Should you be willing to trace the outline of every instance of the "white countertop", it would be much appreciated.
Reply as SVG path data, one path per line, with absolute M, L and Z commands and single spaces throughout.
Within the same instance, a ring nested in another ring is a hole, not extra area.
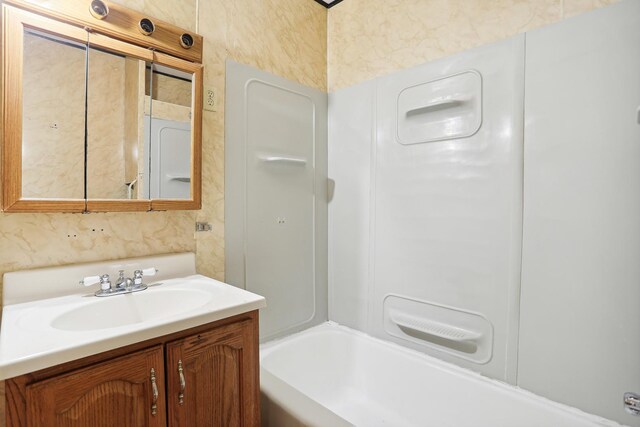
M 137 293 L 100 298 L 93 296 L 93 290 L 79 289 L 82 293 L 29 301 L 4 306 L 0 331 L 0 380 L 6 379 L 149 339 L 169 334 L 261 308 L 266 306 L 264 297 L 201 275 L 189 276 L 162 280 L 160 284 L 150 283 L 149 289 Z M 141 319 L 126 321 L 119 316 L 132 316 L 122 310 L 104 311 L 104 307 L 118 307 L 134 300 L 139 295 L 145 294 L 144 299 L 154 298 L 160 295 L 173 295 L 169 309 L 161 315 L 140 314 Z M 111 304 L 85 310 L 90 316 L 102 316 L 98 321 L 109 325 L 91 330 L 70 330 L 52 326 L 64 314 L 84 306 L 103 303 Z M 180 311 L 180 292 L 186 292 L 191 296 L 189 309 Z M 114 326 L 108 323 L 112 317 Z M 197 300 L 199 295 L 203 296 L 201 301 Z

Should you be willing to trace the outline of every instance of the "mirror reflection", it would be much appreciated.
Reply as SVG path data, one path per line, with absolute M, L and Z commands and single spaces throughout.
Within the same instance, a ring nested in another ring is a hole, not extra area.
M 144 110 L 145 62 L 136 58 L 125 56 L 90 46 L 88 53 L 87 120 L 87 199 L 145 199 L 146 195 L 141 190 L 142 171 L 144 170 L 144 133 L 143 122 Z
M 32 30 L 25 30 L 24 35 L 23 65 L 22 146 L 22 194 L 24 198 L 57 199 L 84 199 L 84 130 L 85 118 L 84 109 L 86 54 L 86 45 L 63 38 Z
M 24 34 L 23 155 L 23 198 L 47 198 L 103 200 L 191 199 L 193 74 L 163 65 L 151 63 L 97 46 L 87 45 L 30 30 Z M 86 179 L 85 174 L 85 117 L 86 121 Z
M 143 181 L 146 185 L 145 193 L 152 199 L 191 199 L 191 143 L 193 75 L 189 73 L 158 64 L 154 64 L 147 68 L 145 82 L 146 105 L 145 110 L 145 134 L 148 135 L 145 153 L 149 153 L 148 162 Z

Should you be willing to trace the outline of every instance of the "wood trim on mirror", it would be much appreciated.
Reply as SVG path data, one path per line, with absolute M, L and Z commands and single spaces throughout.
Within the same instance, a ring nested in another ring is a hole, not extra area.
M 149 62 L 153 60 L 153 51 L 108 37 L 101 34 L 94 33 L 90 33 L 88 39 L 88 47 L 98 47 L 109 51 Z
M 86 205 L 87 212 L 143 212 L 151 210 L 151 201 L 149 200 L 121 199 L 123 200 L 109 199 L 88 199 Z
M 53 34 L 58 34 L 70 39 L 81 42 L 86 42 L 86 30 L 66 25 L 59 22 L 3 5 L 2 9 L 3 17 L 3 32 L 2 36 L 4 41 L 2 78 L 3 96 L 3 139 L 2 176 L 3 210 L 7 212 L 83 212 L 85 208 L 85 199 L 22 199 L 22 122 L 23 56 L 24 28 L 33 28 Z

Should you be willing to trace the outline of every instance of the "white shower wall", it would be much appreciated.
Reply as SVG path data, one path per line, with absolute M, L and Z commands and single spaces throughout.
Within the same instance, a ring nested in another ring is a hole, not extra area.
M 622 402 L 624 392 L 640 393 L 640 0 L 629 0 L 557 25 L 530 32 L 527 36 L 527 54 L 524 201 L 524 232 L 520 348 L 518 385 L 561 402 L 580 407 L 631 426 L 640 426 L 640 417 L 624 412 Z
M 260 312 L 260 339 L 267 340 L 298 331 L 327 320 L 327 224 L 327 94 L 251 67 L 228 60 L 226 69 L 225 160 L 225 280 L 229 283 L 262 295 L 267 299 L 267 307 Z
M 527 388 L 542 395 L 631 426 L 640 426 L 640 419 L 625 412 L 622 403 L 623 392 L 640 392 L 640 263 L 640 54 L 640 0 L 628 0 L 539 30 L 343 89 L 329 95 L 329 178 L 335 180 L 335 191 L 329 206 L 329 319 Z M 481 76 L 481 120 L 476 134 L 474 81 L 473 72 Z M 433 339 L 431 332 L 477 343 L 469 349 L 453 341 Z M 457 87 L 437 82 L 469 72 Z M 469 357 L 485 350 L 489 344 L 491 356 Z M 490 344 L 477 337 L 492 333 Z
M 370 81 L 329 94 L 329 149 L 328 178 L 336 184 L 330 197 L 328 225 L 329 269 L 329 318 L 341 324 L 363 331 L 368 331 L 368 320 L 370 276 L 370 258 L 372 251 L 372 240 L 370 236 L 372 223 L 371 206 L 372 178 L 375 129 L 373 125 L 375 116 L 376 81 Z
M 520 36 L 330 94 L 329 155 L 329 176 L 336 181 L 334 197 L 330 204 L 330 319 L 366 332 L 431 354 L 494 377 L 515 382 L 521 238 L 524 37 Z M 469 340 L 457 340 L 467 330 Z

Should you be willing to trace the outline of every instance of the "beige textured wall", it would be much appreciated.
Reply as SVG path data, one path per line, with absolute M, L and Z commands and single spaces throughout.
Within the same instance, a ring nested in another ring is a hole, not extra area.
M 186 106 L 191 106 L 192 100 L 192 86 L 191 82 L 168 76 L 162 74 L 154 73 L 153 78 L 153 99 L 168 103 Z M 148 91 L 145 95 L 149 95 Z
M 345 0 L 329 10 L 328 23 L 328 86 L 330 92 L 370 79 L 498 40 L 609 4 L 616 0 Z
M 26 34 L 24 40 L 24 68 L 29 71 L 23 74 L 24 88 L 23 95 L 23 135 L 24 139 L 23 160 L 23 180 L 22 185 L 24 197 L 40 198 L 44 197 L 82 199 L 84 195 L 84 112 L 85 60 L 86 54 L 84 50 L 59 43 L 34 35 Z M 67 179 L 61 180 L 62 175 Z
M 84 96 L 86 51 L 40 37 L 25 35 L 23 131 L 26 148 L 23 152 L 23 197 L 46 198 L 69 198 L 82 199 L 84 195 Z M 88 194 L 90 198 L 119 199 L 126 198 L 127 193 L 124 157 L 129 157 L 129 164 L 135 166 L 130 172 L 133 177 L 137 175 L 137 159 L 133 159 L 135 152 L 131 149 L 125 150 L 128 139 L 137 146 L 138 127 L 136 122 L 139 94 L 137 90 L 138 61 L 90 49 L 89 54 L 88 141 Z M 125 87 L 127 60 L 132 63 L 130 80 L 137 84 L 128 91 Z M 129 110 L 125 101 L 133 104 Z
M 145 63 L 134 58 L 125 58 L 124 80 L 124 162 L 124 182 L 129 183 L 138 178 L 139 172 L 142 173 L 143 169 L 139 167 L 144 156 L 137 153 L 143 153 L 144 132 L 143 130 L 144 110 L 144 95 L 142 86 L 144 83 L 144 71 Z M 133 198 L 138 193 L 134 191 L 132 194 Z M 135 187 L 140 190 L 140 184 Z
M 180 122 L 191 123 L 191 108 L 177 104 L 169 103 L 153 99 L 153 111 L 151 111 L 150 104 L 150 99 L 147 95 L 145 98 L 144 114 L 148 115 L 152 114 L 154 118 L 177 121 Z
M 126 128 L 125 101 L 126 59 L 121 57 L 90 48 L 89 55 L 87 128 L 87 193 L 89 198 L 120 199 L 126 198 L 127 192 L 125 170 L 125 134 Z
M 65 214 L 0 214 L 0 274 L 15 270 L 88 261 L 183 251 L 197 251 L 198 272 L 217 278 L 224 278 L 224 70 L 227 57 L 326 91 L 326 9 L 310 0 L 247 0 L 237 1 L 215 0 L 199 0 L 115 0 L 119 3 L 203 35 L 205 39 L 205 85 L 217 88 L 222 98 L 218 112 L 203 112 L 203 210 L 197 211 L 139 213 Z M 195 219 L 213 223 L 213 232 L 194 234 Z M 86 7 L 86 0 L 32 0 L 44 3 L 76 1 L 80 7 Z

